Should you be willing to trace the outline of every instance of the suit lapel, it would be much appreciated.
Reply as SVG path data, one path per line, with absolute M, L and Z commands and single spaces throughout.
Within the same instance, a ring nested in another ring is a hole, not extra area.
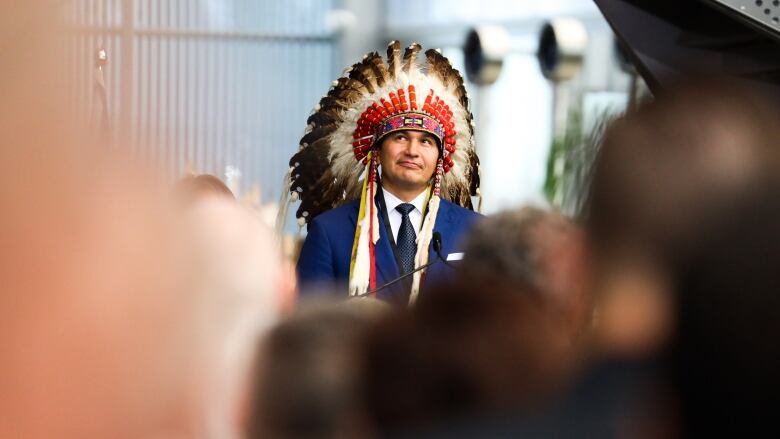
M 360 204 L 358 201 L 357 203 L 353 203 L 353 208 L 349 212 L 348 218 L 351 223 L 353 229 L 356 229 L 357 223 L 357 217 L 359 213 Z
M 433 231 L 441 233 L 442 241 L 444 241 L 448 235 L 448 231 L 450 230 L 451 218 L 451 212 L 450 205 L 441 199 L 439 209 Z M 429 246 L 429 262 L 434 260 L 437 256 L 432 244 L 434 240 L 431 240 L 431 244 Z M 442 248 L 443 257 L 446 257 L 444 248 Z M 445 244 L 451 244 L 450 242 Z
M 446 258 L 448 250 L 453 243 L 449 242 L 452 237 L 452 210 L 451 205 L 442 199 L 434 226 L 434 232 L 440 233 L 442 240 L 442 247 L 441 251 L 444 258 Z M 446 272 L 452 269 L 441 262 L 437 262 L 427 270 L 423 284 L 420 288 L 425 289 L 425 286 L 437 283 L 447 278 L 450 273 Z M 436 260 L 438 256 L 433 248 L 433 240 L 429 246 L 429 262 Z
M 378 282 L 378 286 L 395 279 L 400 276 L 399 270 L 389 237 L 387 234 L 387 228 L 384 221 L 384 215 L 378 215 L 380 237 L 376 244 L 376 261 Z

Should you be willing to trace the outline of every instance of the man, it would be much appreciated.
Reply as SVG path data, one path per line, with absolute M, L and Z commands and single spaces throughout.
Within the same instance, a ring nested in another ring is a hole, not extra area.
M 301 225 L 309 223 L 308 234 L 297 264 L 302 293 L 312 292 L 314 286 L 331 289 L 348 282 L 350 296 L 373 295 L 395 303 L 411 303 L 416 299 L 423 281 L 430 283 L 447 276 L 452 269 L 440 263 L 423 270 L 427 263 L 437 257 L 433 244 L 440 241 L 443 257 L 457 258 L 459 239 L 479 216 L 471 211 L 471 196 L 478 193 L 479 179 L 468 100 L 461 76 L 439 52 L 431 50 L 426 51 L 427 69 L 423 70 L 415 62 L 421 46 L 413 43 L 401 57 L 400 44 L 396 40 L 388 46 L 388 64 L 376 53 L 371 53 L 349 70 L 348 75 L 338 80 L 309 119 L 309 131 L 301 140 L 301 150 L 291 158 L 290 191 L 293 199 L 302 200 L 297 215 Z M 409 277 L 387 288 L 381 287 L 404 275 Z M 417 87 L 426 94 L 418 99 Z

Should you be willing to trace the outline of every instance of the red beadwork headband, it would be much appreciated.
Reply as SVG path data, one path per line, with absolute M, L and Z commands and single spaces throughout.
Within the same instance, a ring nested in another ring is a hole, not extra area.
M 378 126 L 373 138 L 373 144 L 376 145 L 388 134 L 398 131 L 409 130 L 415 130 L 429 133 L 436 137 L 439 146 L 441 146 L 443 137 L 443 128 L 437 120 L 423 113 L 409 112 L 398 114 L 390 117 Z
M 456 148 L 454 123 L 452 121 L 453 111 L 431 90 L 425 100 L 421 111 L 417 107 L 416 91 L 414 85 L 408 85 L 409 97 L 408 103 L 403 87 L 394 92 L 389 92 L 389 99 L 380 98 L 379 103 L 373 102 L 361 115 L 357 123 L 357 127 L 353 133 L 353 152 L 357 160 L 365 163 L 368 153 L 382 137 L 392 132 L 408 129 L 415 129 L 431 133 L 437 138 L 442 149 L 443 169 L 446 173 L 453 167 L 454 163 L 449 155 L 455 152 Z

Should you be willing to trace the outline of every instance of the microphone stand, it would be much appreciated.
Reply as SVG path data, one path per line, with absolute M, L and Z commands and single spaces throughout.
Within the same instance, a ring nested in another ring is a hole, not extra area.
M 437 252 L 437 258 L 432 261 L 409 272 L 381 286 L 377 288 L 358 295 L 350 296 L 350 299 L 355 298 L 367 297 L 376 293 L 407 278 L 417 272 L 427 268 L 432 265 L 440 261 L 444 261 Z
M 370 296 L 402 280 L 407 278 L 417 272 L 425 269 L 439 261 L 443 262 L 447 266 L 452 269 L 456 269 L 456 267 L 449 263 L 443 256 L 441 252 L 442 250 L 442 240 L 440 232 L 434 232 L 432 238 L 433 248 L 436 255 L 436 259 L 405 274 L 377 288 L 358 295 L 352 296 L 349 298 L 358 298 Z

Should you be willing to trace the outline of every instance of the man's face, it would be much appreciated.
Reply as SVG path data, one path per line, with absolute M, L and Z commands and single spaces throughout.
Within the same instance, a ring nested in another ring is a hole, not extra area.
M 404 190 L 424 189 L 428 184 L 434 173 L 439 155 L 439 151 L 435 137 L 429 133 L 411 130 L 392 132 L 382 141 L 379 151 L 379 158 L 382 169 L 382 182 L 389 187 Z

